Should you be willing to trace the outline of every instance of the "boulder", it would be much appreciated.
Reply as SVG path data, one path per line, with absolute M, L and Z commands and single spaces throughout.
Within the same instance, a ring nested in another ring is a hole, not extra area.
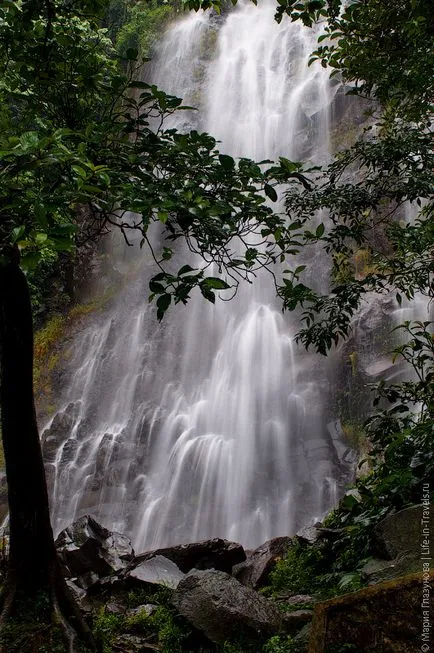
M 364 581 L 370 585 L 406 575 L 417 571 L 421 568 L 421 563 L 419 557 L 408 555 L 402 555 L 392 560 L 388 560 L 372 558 L 362 567 L 361 571 Z
M 91 516 L 87 515 L 82 517 L 60 533 L 56 540 L 56 548 L 65 567 L 67 576 L 72 577 L 77 577 L 77 583 L 82 587 L 86 588 L 101 578 L 125 568 L 135 556 L 130 540 L 123 535 L 110 531 L 99 524 Z
M 278 560 L 282 559 L 285 555 L 287 551 L 293 544 L 293 540 L 289 537 L 279 537 L 268 541 L 253 551 L 247 553 L 246 561 L 239 564 L 233 569 L 233 575 L 243 584 L 254 589 L 258 589 L 266 585 L 269 579 L 270 573 Z
M 434 607 L 429 598 L 429 586 L 434 579 L 434 572 L 421 572 L 376 585 L 317 604 L 315 608 L 308 653 L 322 653 L 327 650 L 342 650 L 352 644 L 357 651 L 378 651 L 394 653 L 415 653 L 429 650 L 429 624 L 433 622 L 434 614 Z M 428 642 L 427 647 L 422 646 L 424 641 Z
M 194 543 L 159 549 L 141 554 L 136 559 L 136 561 L 141 561 L 149 559 L 159 555 L 171 560 L 182 572 L 187 573 L 194 568 L 200 570 L 213 569 L 231 573 L 233 566 L 244 561 L 247 558 L 243 548 L 240 544 L 219 538 L 210 539 Z
M 313 525 L 304 527 L 295 534 L 299 542 L 310 545 L 320 545 L 328 541 L 334 541 L 339 538 L 342 533 L 344 532 L 343 529 L 335 529 L 323 527 L 321 523 L 317 523 Z
M 181 581 L 185 576 L 176 565 L 170 560 L 161 555 L 157 555 L 149 559 L 141 561 L 138 565 L 126 572 L 122 577 L 127 581 L 133 581 L 133 584 L 156 585 L 162 585 L 172 589 L 176 589 Z
M 87 586 L 89 595 L 98 595 L 103 591 L 107 591 L 113 594 L 126 590 L 135 589 L 140 589 L 151 590 L 161 586 L 172 590 L 176 589 L 179 583 L 185 576 L 172 561 L 162 556 L 158 555 L 152 558 L 144 560 L 139 560 L 135 565 L 116 573 L 100 579 L 91 586 Z
M 318 599 L 310 595 L 302 595 L 299 594 L 295 595 L 290 595 L 292 596 L 284 595 L 279 595 L 274 599 L 277 601 L 284 601 L 285 605 L 290 606 L 300 606 L 300 608 L 306 605 L 311 605 L 319 601 Z
M 284 614 L 283 617 L 282 629 L 289 635 L 293 635 L 300 631 L 302 627 L 311 622 L 313 617 L 313 613 L 312 610 L 301 609 L 290 612 Z
M 181 615 L 185 617 L 194 627 L 202 632 L 211 641 L 215 643 L 222 643 L 231 639 L 242 639 L 242 641 L 256 643 L 279 632 L 282 620 L 280 612 L 275 605 L 255 591 L 246 587 L 230 575 L 220 571 L 196 571 L 186 576 L 179 584 L 172 598 L 172 603 Z
M 407 508 L 386 517 L 378 523 L 373 532 L 375 553 L 381 557 L 388 559 L 393 559 L 401 555 L 409 555 L 413 557 L 419 557 L 422 551 L 421 547 L 423 544 L 424 527 L 429 541 L 429 535 L 434 532 L 434 512 L 420 505 Z

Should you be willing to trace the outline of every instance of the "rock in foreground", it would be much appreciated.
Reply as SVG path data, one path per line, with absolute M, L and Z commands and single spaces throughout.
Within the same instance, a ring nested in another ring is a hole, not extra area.
M 332 648 L 337 650 L 341 647 L 352 645 L 359 651 L 402 653 L 416 653 L 424 650 L 421 645 L 430 638 L 428 626 L 434 619 L 433 608 L 429 600 L 429 592 L 425 593 L 426 599 L 424 608 L 424 583 L 431 584 L 434 578 L 434 571 L 424 577 L 420 573 L 372 586 L 368 588 L 320 603 L 315 608 L 308 653 L 321 653 Z M 426 640 L 422 639 L 425 625 Z
M 253 590 L 244 586 L 234 578 L 221 571 L 198 571 L 186 576 L 180 583 L 172 599 L 173 604 L 180 614 L 186 618 L 193 626 L 205 634 L 208 639 L 215 643 L 223 643 L 229 640 L 240 639 L 245 642 L 257 643 L 279 632 L 281 624 L 281 616 L 279 610 L 269 601 Z

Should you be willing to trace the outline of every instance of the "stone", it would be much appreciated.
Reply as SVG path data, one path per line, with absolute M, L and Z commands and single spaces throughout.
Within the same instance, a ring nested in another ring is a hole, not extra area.
M 80 587 L 72 580 L 66 580 L 66 583 L 76 601 L 79 602 L 85 598 L 86 596 L 86 591 Z
M 254 589 L 258 589 L 266 585 L 268 582 L 270 574 L 277 561 L 283 558 L 288 550 L 293 544 L 293 540 L 289 537 L 278 537 L 266 542 L 253 551 L 247 553 L 246 561 L 236 565 L 233 570 L 233 575 L 243 584 Z
M 318 599 L 312 596 L 308 595 L 294 595 L 290 596 L 277 596 L 275 600 L 280 601 L 278 600 L 284 601 L 285 605 L 294 606 L 296 605 L 301 607 L 305 605 L 310 605 L 318 601 Z
M 126 611 L 125 606 L 121 603 L 116 603 L 118 602 L 112 600 L 108 603 L 106 603 L 104 608 L 106 613 L 117 615 L 125 615 Z
M 243 548 L 240 544 L 219 538 L 210 539 L 194 543 L 159 549 L 154 551 L 146 552 L 137 556 L 136 560 L 145 560 L 160 555 L 172 561 L 182 572 L 187 573 L 193 569 L 205 570 L 208 569 L 214 569 L 231 573 L 233 566 L 244 561 L 247 558 Z
M 114 533 L 103 527 L 90 516 L 86 515 L 82 517 L 60 533 L 56 540 L 56 549 L 69 577 L 77 577 L 79 586 L 86 588 L 101 578 L 125 568 L 135 555 L 130 540 L 121 534 Z
M 66 583 L 75 600 L 79 606 L 81 611 L 88 614 L 92 612 L 92 606 L 88 599 L 86 590 L 81 587 L 75 582 L 78 579 L 67 579 Z
M 131 566 L 118 572 L 101 579 L 88 588 L 89 595 L 97 595 L 104 591 L 114 594 L 127 590 L 134 589 L 142 589 L 151 590 L 161 586 L 172 590 L 176 589 L 179 583 L 185 576 L 173 562 L 162 556 L 156 556 L 146 560 L 139 560 L 135 566 Z
M 320 532 L 319 530 L 320 524 L 318 524 L 307 526 L 301 529 L 296 533 L 296 537 L 302 542 L 307 544 L 312 545 L 316 543 L 320 536 Z
M 367 562 L 361 570 L 364 581 L 369 585 L 396 578 L 418 571 L 421 567 L 421 563 L 419 557 L 410 555 L 402 555 L 390 561 L 382 559 L 373 558 Z
M 297 652 L 298 653 L 308 653 L 308 647 L 311 631 L 311 622 L 304 625 L 299 632 L 294 635 L 291 640 L 291 643 Z
M 423 518 L 425 521 L 425 527 L 429 540 L 429 535 L 434 533 L 434 512 L 424 508 L 422 505 L 408 507 L 386 517 L 376 525 L 373 532 L 374 542 L 374 552 L 381 557 L 388 559 L 393 559 L 401 555 L 410 555 L 414 557 L 419 557 L 421 553 Z
M 44 462 L 54 462 L 60 445 L 68 439 L 75 422 L 79 413 L 79 404 L 71 402 L 61 411 L 55 415 L 49 427 L 42 432 L 41 440 L 41 444 Z
M 139 636 L 130 634 L 124 634 L 115 638 L 113 649 L 120 653 L 154 653 L 162 650 L 158 645 L 148 642 L 143 638 Z
M 282 620 L 281 614 L 276 606 L 257 592 L 243 585 L 230 575 L 220 571 L 197 571 L 186 576 L 179 584 L 172 598 L 172 603 L 179 613 L 183 616 L 197 629 L 203 633 L 211 642 L 220 643 L 236 638 L 248 642 L 258 644 L 262 639 L 266 639 L 279 632 Z
M 313 613 L 312 610 L 301 609 L 285 613 L 283 617 L 282 629 L 289 635 L 293 635 L 299 631 L 304 625 L 311 622 L 313 617 Z
M 322 653 L 328 649 L 338 650 L 345 645 L 352 645 L 359 651 L 380 651 L 394 653 L 416 653 L 421 651 L 421 637 L 425 623 L 432 623 L 434 618 L 434 606 L 424 588 L 430 585 L 434 579 L 434 571 L 422 573 L 422 568 L 418 573 L 375 585 L 334 599 L 319 603 L 315 607 L 308 653 Z M 429 630 L 427 635 L 429 643 Z
M 326 541 L 335 541 L 343 533 L 343 529 L 324 528 L 320 522 L 313 525 L 305 527 L 298 531 L 296 535 L 297 539 L 303 544 L 314 545 L 319 545 Z
M 133 618 L 140 615 L 144 613 L 148 616 L 152 616 L 158 608 L 155 604 L 144 604 L 134 608 L 128 609 L 125 614 L 127 618 Z
M 177 589 L 179 583 L 185 576 L 175 564 L 170 560 L 161 555 L 157 555 L 152 558 L 142 561 L 136 566 L 128 571 L 124 577 L 127 580 L 132 580 L 140 583 L 154 585 L 161 585 L 173 589 Z

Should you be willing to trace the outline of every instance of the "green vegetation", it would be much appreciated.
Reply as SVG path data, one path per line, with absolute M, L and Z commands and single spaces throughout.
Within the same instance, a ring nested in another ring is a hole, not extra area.
M 323 354 L 349 334 L 352 320 L 367 292 L 393 292 L 398 303 L 432 293 L 434 223 L 432 199 L 433 165 L 431 134 L 433 61 L 429 6 L 424 0 L 403 0 L 398 7 L 378 0 L 354 1 L 341 10 L 341 2 L 278 0 L 277 19 L 287 16 L 311 26 L 319 18 L 328 24 L 314 57 L 353 87 L 350 91 L 375 102 L 371 125 L 324 170 L 313 169 L 281 157 L 271 168 L 219 154 L 212 136 L 197 133 L 181 134 L 164 128 L 164 117 L 182 109 L 181 101 L 135 78 L 139 54 L 146 57 L 157 34 L 176 9 L 158 2 L 133 4 L 87 0 L 71 3 L 55 0 L 10 0 L 0 3 L 0 157 L 0 308 L 2 435 L 7 446 L 13 539 L 12 559 L 21 559 L 2 603 L 3 638 L 12 647 L 12 631 L 21 651 L 30 645 L 24 608 L 30 597 L 44 627 L 53 634 L 52 651 L 58 646 L 51 597 L 63 587 L 53 580 L 54 547 L 44 486 L 44 474 L 28 376 L 32 334 L 24 320 L 28 306 L 26 270 L 37 310 L 45 301 L 41 290 L 63 255 L 72 256 L 77 246 L 116 227 L 128 243 L 132 233 L 140 235 L 140 247 L 148 247 L 157 267 L 149 287 L 160 321 L 173 303 L 186 303 L 195 287 L 211 303 L 218 293 L 253 279 L 259 269 L 285 263 L 283 282 L 275 281 L 285 310 L 303 309 L 299 341 Z M 273 574 L 271 591 L 313 591 L 323 596 L 358 587 L 360 563 L 370 554 L 372 527 L 388 513 L 420 500 L 422 486 L 434 476 L 433 336 L 428 321 L 402 325 L 409 340 L 396 351 L 413 369 L 415 379 L 377 387 L 377 412 L 364 427 L 373 446 L 371 470 L 343 500 L 326 523 L 343 531 L 328 550 L 314 552 L 296 546 Z M 332 292 L 322 295 L 302 282 L 305 265 L 292 269 L 292 257 L 312 242 L 321 245 L 334 261 Z M 150 627 L 165 651 L 182 650 L 187 636 L 168 606 L 160 606 L 154 615 L 139 618 L 128 626 L 138 629 Z M 36 384 L 57 364 L 55 346 L 64 333 L 64 318 L 55 315 L 36 339 Z M 122 626 L 120 619 L 101 611 L 95 629 L 107 646 Z M 186 264 L 173 271 L 173 242 L 180 239 L 187 244 L 196 267 Z M 150 223 L 160 223 L 167 239 L 160 251 L 154 252 L 147 235 Z M 290 651 L 293 642 L 271 638 L 266 653 Z M 64 620 L 78 625 L 82 639 L 95 649 L 93 638 L 69 611 Z M 264 201 L 276 202 L 282 187 L 287 215 L 276 214 Z M 219 1 L 187 0 L 188 7 L 222 7 Z M 35 600 L 51 581 L 48 608 Z M 222 277 L 206 276 L 210 262 L 216 262 Z M 329 224 L 314 222 L 321 209 L 329 214 Z M 266 249 L 246 245 L 267 237 L 269 245 Z M 415 213 L 412 223 L 402 220 L 407 206 Z M 110 35 L 125 58 L 122 66 Z M 149 123 L 160 119 L 160 129 L 152 130 Z M 99 28 L 104 14 L 109 31 Z
M 347 493 L 336 508 L 324 519 L 324 526 L 337 529 L 337 537 L 315 546 L 297 545 L 291 548 L 285 558 L 277 564 L 271 575 L 271 584 L 268 591 L 275 595 L 286 592 L 315 594 L 323 599 L 360 588 L 363 584 L 361 570 L 372 554 L 372 535 L 374 526 L 387 515 L 410 505 L 420 503 L 425 484 L 429 485 L 434 473 L 434 455 L 432 447 L 433 420 L 432 387 L 434 376 L 434 340 L 427 323 L 405 324 L 403 328 L 410 339 L 396 349 L 396 355 L 405 358 L 414 371 L 416 380 L 388 385 L 381 383 L 377 386 L 375 404 L 383 404 L 382 409 L 366 421 L 366 429 L 373 448 L 369 455 L 370 471 L 356 482 L 355 488 Z
M 117 15 L 123 17 L 115 38 L 116 47 L 121 56 L 125 57 L 128 50 L 133 49 L 137 50 L 140 58 L 148 58 L 152 53 L 152 47 L 167 23 L 176 16 L 178 2 L 175 0 L 143 0 L 128 6 L 124 0 L 113 0 L 110 6 L 108 21 L 117 8 Z M 122 15 L 121 4 L 126 8 Z

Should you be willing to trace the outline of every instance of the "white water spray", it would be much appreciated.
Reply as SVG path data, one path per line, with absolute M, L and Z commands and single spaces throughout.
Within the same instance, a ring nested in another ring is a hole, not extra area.
M 147 304 L 144 279 L 131 283 L 109 314 L 94 322 L 74 345 L 70 368 L 73 372 L 71 384 L 64 392 L 64 406 L 44 435 L 46 453 L 51 440 L 56 446 L 47 464 L 52 487 L 54 519 L 57 531 L 85 511 L 93 514 L 105 524 L 133 535 L 137 550 L 218 536 L 232 538 L 251 548 L 271 537 L 290 534 L 333 506 L 347 470 L 327 430 L 329 379 L 325 364 L 317 357 L 297 350 L 292 339 L 298 325 L 282 317 L 271 280 L 263 274 L 252 287 L 244 287 L 235 300 L 212 307 L 196 296 L 186 308 L 175 308 L 160 327 Z M 192 126 L 210 132 L 221 141 L 220 150 L 235 156 L 274 159 L 280 155 L 294 160 L 307 156 L 320 163 L 328 156 L 329 110 L 333 96 L 326 73 L 320 66 L 306 67 L 315 43 L 315 33 L 294 22 L 274 23 L 272 2 L 263 1 L 258 8 L 247 2 L 222 18 L 196 13 L 176 23 L 164 38 L 154 64 L 154 79 L 163 89 L 200 108 L 197 114 L 180 113 L 174 125 L 183 130 Z M 66 442 L 57 434 L 70 428 Z

